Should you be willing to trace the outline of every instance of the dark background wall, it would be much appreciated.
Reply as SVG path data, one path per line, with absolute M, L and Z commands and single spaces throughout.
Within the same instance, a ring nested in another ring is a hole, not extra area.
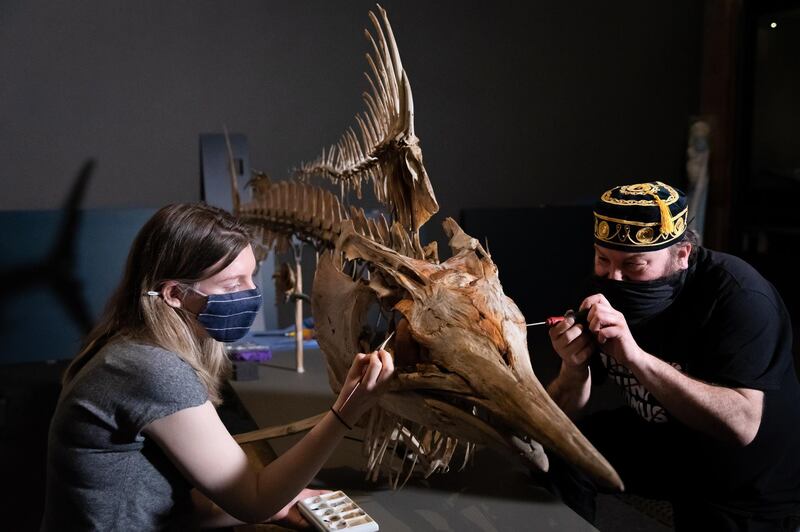
M 198 134 L 228 129 L 248 136 L 253 167 L 283 178 L 294 164 L 317 155 L 322 147 L 335 141 L 361 109 L 368 44 L 362 35 L 373 1 L 356 1 L 172 0 L 49 2 L 38 0 L 4 0 L 0 5 L 0 211 L 57 209 L 62 204 L 80 164 L 90 155 L 99 162 L 83 206 L 89 209 L 151 209 L 169 202 L 199 199 Z M 618 181 L 658 178 L 676 182 L 683 180 L 687 121 L 697 109 L 701 47 L 702 3 L 686 0 L 432 2 L 385 1 L 415 97 L 417 125 L 429 173 L 442 209 L 434 224 L 465 209 L 519 208 L 547 204 L 584 203 Z M 45 367 L 5 366 L 0 373 L 0 440 L 5 478 L 26 479 L 13 498 L 5 499 L 13 530 L 36 529 L 41 508 L 45 436 L 62 365 Z M 525 238 L 559 239 L 558 227 L 544 227 Z M 536 256 L 532 259 L 557 267 L 555 258 Z M 0 253 L 6 255 L 12 244 L 0 238 Z
M 360 109 L 367 45 L 362 33 L 372 1 L 329 2 L 172 0 L 55 2 L 4 0 L 0 14 L 0 209 L 45 209 L 59 206 L 81 161 L 91 154 L 99 164 L 85 207 L 149 207 L 199 198 L 197 134 L 221 129 L 222 125 L 249 136 L 253 166 L 281 178 L 297 162 L 315 156 L 322 146 L 334 142 Z M 645 178 L 682 179 L 688 114 L 693 113 L 698 85 L 701 8 L 691 1 L 576 1 L 520 2 L 385 2 L 415 95 L 417 126 L 429 172 L 444 215 L 456 216 L 462 207 L 518 207 L 587 199 L 616 182 Z

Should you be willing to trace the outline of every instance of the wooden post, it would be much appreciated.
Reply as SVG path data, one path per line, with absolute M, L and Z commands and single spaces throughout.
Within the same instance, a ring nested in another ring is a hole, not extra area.
M 303 301 L 301 297 L 295 297 L 295 323 L 296 355 L 296 371 L 299 373 L 304 373 L 303 351 L 304 345 L 303 306 Z M 295 264 L 295 280 L 294 293 L 298 296 L 303 293 L 302 278 L 302 253 L 303 243 L 299 241 L 293 245 Z

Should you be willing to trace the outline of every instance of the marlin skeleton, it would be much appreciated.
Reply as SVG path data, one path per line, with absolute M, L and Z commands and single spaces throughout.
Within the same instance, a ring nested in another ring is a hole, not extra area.
M 396 487 L 417 469 L 426 475 L 447 470 L 458 449 L 462 449 L 465 464 L 477 444 L 518 453 L 545 471 L 549 465 L 545 449 L 560 455 L 606 486 L 623 489 L 617 473 L 552 401 L 532 371 L 527 346 L 525 320 L 515 303 L 504 294 L 491 255 L 450 218 L 443 222 L 453 256 L 440 263 L 435 242 L 423 247 L 418 229 L 439 210 L 415 134 L 412 93 L 385 10 L 378 5 L 378 14 L 368 13 L 375 32 L 364 31 L 373 50 L 367 57 L 371 73 L 366 75 L 371 91 L 363 93 L 366 111 L 356 117 L 359 136 L 351 128 L 316 160 L 300 165 L 291 181 L 273 182 L 263 173 L 252 179 L 253 199 L 241 203 L 233 173 L 234 213 L 252 229 L 257 241 L 257 256 L 262 260 L 270 248 L 287 249 L 291 237 L 310 243 L 319 253 L 311 299 L 318 341 L 326 360 L 331 388 L 338 394 L 355 353 L 363 349 L 362 336 L 368 310 L 374 306 L 404 316 L 416 348 L 410 353 L 396 353 L 396 380 L 364 421 L 368 476 L 374 480 L 385 470 Z M 340 188 L 340 198 L 353 189 L 360 198 L 362 182 L 371 181 L 375 196 L 387 209 L 389 216 L 367 217 L 363 209 L 352 206 L 345 210 L 336 194 L 309 183 L 315 176 L 327 179 Z

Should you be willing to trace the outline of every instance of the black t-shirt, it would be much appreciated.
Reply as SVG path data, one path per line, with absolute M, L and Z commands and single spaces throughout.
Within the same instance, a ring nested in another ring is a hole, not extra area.
M 675 302 L 657 317 L 630 330 L 640 347 L 688 375 L 708 383 L 734 388 L 748 388 L 764 391 L 764 406 L 760 428 L 753 442 L 743 448 L 727 444 L 688 428 L 671 416 L 627 370 L 601 352 L 594 371 L 601 368 L 622 387 L 627 402 L 647 422 L 661 424 L 658 435 L 673 443 L 686 475 L 686 488 L 731 511 L 747 514 L 782 514 L 800 509 L 800 385 L 795 374 L 791 351 L 792 341 L 790 318 L 778 292 L 758 272 L 742 260 L 727 254 L 700 248 L 687 273 L 686 281 Z

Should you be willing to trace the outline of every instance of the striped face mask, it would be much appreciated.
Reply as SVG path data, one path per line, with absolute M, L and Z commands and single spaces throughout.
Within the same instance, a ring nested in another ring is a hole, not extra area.
M 202 310 L 197 314 L 197 320 L 207 331 L 210 336 L 218 341 L 227 343 L 237 341 L 246 335 L 253 323 L 256 315 L 262 303 L 262 295 L 258 287 L 254 289 L 234 292 L 230 293 L 205 295 L 196 290 L 192 289 L 206 298 L 206 303 Z

